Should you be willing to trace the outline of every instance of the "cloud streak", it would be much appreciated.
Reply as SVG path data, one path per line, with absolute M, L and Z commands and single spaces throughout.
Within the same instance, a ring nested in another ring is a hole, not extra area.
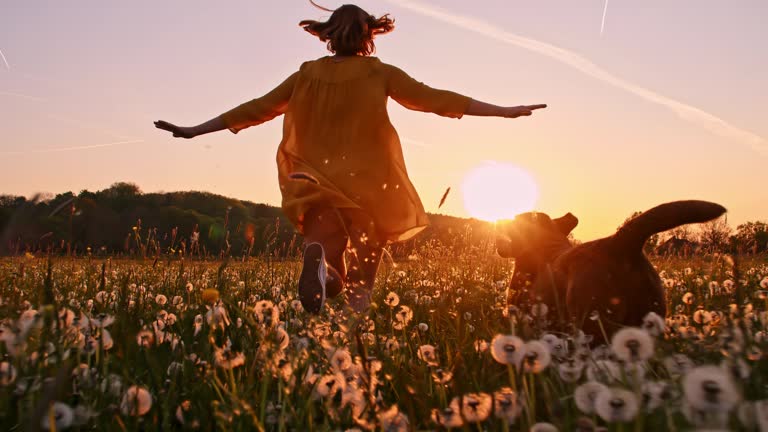
M 5 56 L 2 51 L 1 49 L 0 52 L 0 59 L 1 57 L 7 69 L 10 70 L 11 68 Z
M 514 34 L 483 20 L 459 15 L 421 2 L 404 0 L 385 0 L 391 3 L 414 12 L 490 38 L 495 40 L 540 54 L 565 64 L 589 76 L 626 91 L 648 101 L 669 109 L 685 120 L 697 125 L 715 134 L 747 145 L 760 154 L 768 157 L 768 142 L 761 136 L 733 125 L 720 118 L 701 109 L 660 94 L 612 74 L 579 54 L 544 42 Z
M 146 142 L 142 139 L 136 139 L 134 140 L 122 141 L 99 144 L 79 146 L 42 149 L 38 149 L 22 151 L 14 151 L 0 152 L 3 155 L 12 155 L 33 154 L 62 152 L 82 150 L 116 146 Z
M 609 0 L 605 0 L 604 8 L 602 16 L 601 24 L 600 35 L 602 36 L 604 31 L 606 16 L 607 15 L 608 3 Z

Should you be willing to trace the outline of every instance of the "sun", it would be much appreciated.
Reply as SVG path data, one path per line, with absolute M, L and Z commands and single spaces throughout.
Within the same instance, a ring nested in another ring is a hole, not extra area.
M 503 219 L 511 219 L 518 214 L 533 210 L 538 198 L 538 188 L 532 176 L 522 168 L 510 163 L 490 161 L 477 166 L 467 173 L 462 184 L 462 191 L 464 207 L 471 217 L 493 222 Z

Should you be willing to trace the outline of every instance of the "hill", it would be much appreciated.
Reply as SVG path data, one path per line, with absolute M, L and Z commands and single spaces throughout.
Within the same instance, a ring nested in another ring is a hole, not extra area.
M 198 191 L 143 193 L 135 184 L 119 182 L 106 189 L 94 192 L 84 190 L 78 193 L 66 192 L 45 198 L 39 196 L 29 199 L 20 196 L 0 195 L 0 254 L 51 252 L 57 254 L 78 254 L 90 253 L 100 255 L 180 253 L 204 256 L 238 256 L 268 253 L 280 256 L 295 255 L 302 240 L 278 207 Z M 429 214 L 431 226 L 413 240 L 400 244 L 392 250 L 394 255 L 408 255 L 419 245 L 434 242 L 455 246 L 460 242 L 467 247 L 487 247 L 494 226 L 486 222 L 442 215 Z

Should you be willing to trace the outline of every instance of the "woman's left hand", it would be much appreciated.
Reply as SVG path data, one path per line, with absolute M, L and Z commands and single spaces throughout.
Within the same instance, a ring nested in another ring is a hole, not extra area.
M 194 128 L 188 127 L 177 126 L 171 123 L 164 121 L 160 120 L 154 122 L 155 126 L 160 129 L 168 131 L 172 133 L 174 137 L 179 137 L 189 139 L 193 138 L 198 135 L 194 132 Z

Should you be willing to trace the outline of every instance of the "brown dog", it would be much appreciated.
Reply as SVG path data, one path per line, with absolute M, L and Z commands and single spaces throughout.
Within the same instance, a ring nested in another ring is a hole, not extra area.
M 544 213 L 524 213 L 509 221 L 501 222 L 497 227 L 497 251 L 503 257 L 515 258 L 515 270 L 508 293 L 508 306 L 524 307 L 536 302 L 544 302 L 559 318 L 559 324 L 574 324 L 598 339 L 602 339 L 601 323 L 609 337 L 622 326 L 639 326 L 647 313 L 653 311 L 664 317 L 666 310 L 663 286 L 657 273 L 642 251 L 643 245 L 651 235 L 685 224 L 709 221 L 722 215 L 727 209 L 717 204 L 703 201 L 678 201 L 660 205 L 630 220 L 612 236 L 574 246 L 570 242 L 567 237 L 578 223 L 578 219 L 570 213 L 553 220 Z M 601 321 L 587 319 L 594 311 L 598 313 Z

